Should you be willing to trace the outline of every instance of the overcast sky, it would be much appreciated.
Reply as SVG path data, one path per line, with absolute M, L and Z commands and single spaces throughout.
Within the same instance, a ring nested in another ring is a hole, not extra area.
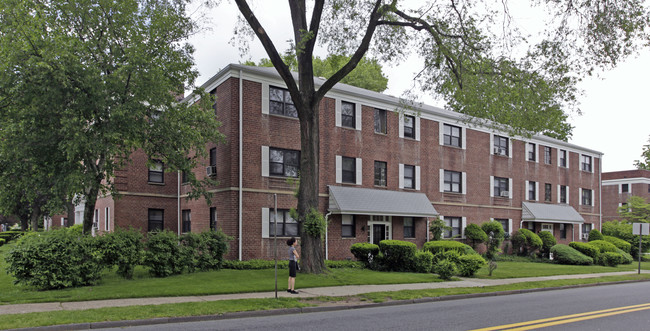
M 632 164 L 641 156 L 643 145 L 648 144 L 650 133 L 650 83 L 650 50 L 646 48 L 643 53 L 620 64 L 614 70 L 601 74 L 601 78 L 587 79 L 578 86 L 585 91 L 580 100 L 583 115 L 572 114 L 570 121 L 574 127 L 571 143 L 603 152 L 603 172 L 635 169 Z M 232 37 L 238 11 L 234 5 L 226 3 L 211 9 L 202 8 L 198 11 L 207 15 L 205 25 L 211 28 L 195 36 L 189 41 L 196 47 L 195 58 L 200 75 L 196 83 L 200 85 L 230 63 L 238 63 L 250 59 L 257 62 L 260 58 L 267 57 L 260 43 L 256 40 L 250 43 L 250 53 L 242 59 L 237 48 L 228 43 Z M 266 1 L 257 1 L 253 9 L 279 50 L 284 50 L 288 48 L 286 40 L 292 38 L 287 19 L 280 18 L 280 13 L 288 12 L 287 1 Z M 410 66 L 406 63 L 399 63 L 397 66 L 384 65 L 384 72 L 389 79 L 388 88 L 384 93 L 399 97 L 410 85 L 416 66 Z M 441 107 L 445 105 L 436 102 L 432 95 L 422 98 L 426 103 Z M 521 26 L 534 19 L 523 15 L 518 18 Z M 325 53 L 317 55 L 325 57 Z

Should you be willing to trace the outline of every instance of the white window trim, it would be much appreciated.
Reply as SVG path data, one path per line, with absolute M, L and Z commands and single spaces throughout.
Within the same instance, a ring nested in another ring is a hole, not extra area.
M 359 131 L 363 130 L 362 129 L 362 105 L 359 103 L 355 103 L 355 129 Z
M 416 141 L 420 141 L 420 120 L 421 118 L 415 114 L 401 114 L 399 117 L 398 132 L 399 138 L 405 138 L 404 133 L 404 116 L 410 116 L 414 117 L 414 121 L 415 139 Z
M 421 170 L 420 166 L 414 166 L 415 186 L 414 190 L 420 190 L 421 188 L 420 183 L 421 185 L 420 176 Z M 400 163 L 399 166 L 399 187 L 400 189 L 404 189 L 404 170 L 405 164 Z M 407 189 L 411 189 L 413 188 L 409 188 Z
M 335 102 L 335 126 L 338 127 L 342 127 L 341 111 L 342 107 L 342 100 L 340 99 L 336 99 Z
M 269 91 L 270 87 L 268 83 L 262 83 L 261 100 L 262 104 L 261 105 L 261 110 L 262 114 L 269 114 L 269 101 L 270 103 Z
M 336 155 L 336 161 L 335 159 L 336 165 L 336 183 L 340 184 L 341 182 L 342 184 L 342 156 L 338 155 Z
M 526 161 L 531 162 L 539 163 L 539 158 L 540 160 L 539 153 L 539 146 L 537 143 L 531 142 L 526 142 L 526 153 L 525 157 Z M 535 150 L 534 149 L 535 155 L 535 160 L 531 161 L 530 159 L 529 161 L 528 154 L 529 150 L 527 149 L 531 146 L 529 145 L 533 145 Z
M 465 127 L 451 124 L 442 122 L 439 122 L 439 145 L 444 146 L 449 146 L 444 144 L 444 126 L 447 125 L 453 126 L 460 127 L 461 131 L 461 144 L 460 148 L 462 149 L 466 149 L 466 129 Z M 455 146 L 450 146 L 448 147 L 452 147 L 459 148 Z
M 535 201 L 539 201 L 539 195 L 540 191 L 539 186 L 539 182 L 535 182 Z
M 420 166 L 415 166 L 415 189 L 419 191 L 421 187 L 420 184 L 421 184 L 420 177 L 421 171 Z
M 462 225 L 461 223 L 460 236 L 461 239 L 465 239 L 465 230 L 467 223 L 467 217 L 462 217 L 461 219 Z
M 512 227 L 512 222 L 513 220 L 509 218 L 508 221 L 508 230 L 509 228 L 508 234 L 511 235 L 512 233 L 513 228 Z
M 541 231 L 545 231 L 550 232 L 553 234 L 554 232 L 554 228 L 553 223 L 542 223 L 541 226 Z M 550 226 L 550 229 L 544 229 L 545 226 Z
M 261 146 L 261 167 L 262 177 L 269 177 L 269 170 L 270 166 L 269 161 L 270 154 L 269 150 L 269 146 Z
M 356 171 L 356 184 L 358 185 L 362 185 L 362 159 L 360 158 L 356 158 L 356 165 L 355 163 Z
M 579 188 L 579 205 L 583 205 L 582 203 L 583 199 L 583 195 L 582 188 Z
M 400 163 L 399 164 L 399 187 L 400 189 L 404 189 L 404 164 Z
M 420 136 L 421 132 L 420 127 L 420 122 L 421 118 L 418 116 L 414 116 L 415 118 L 415 139 L 416 141 L 420 141 Z
M 269 215 L 270 209 L 268 208 L 263 207 L 262 210 L 262 238 L 269 238 L 270 236 L 270 229 L 269 231 L 270 225 L 270 219 Z
M 355 184 L 358 185 L 362 185 L 362 159 L 360 158 L 355 158 Z M 342 157 L 344 157 L 340 155 L 336 155 L 336 183 L 340 184 L 343 183 L 342 180 Z M 348 184 L 352 184 L 350 183 L 345 183 Z
M 400 114 L 398 121 L 398 134 L 399 138 L 404 138 L 404 115 L 402 114 Z
M 494 155 L 501 156 L 499 155 L 494 153 L 494 136 L 497 135 L 504 137 L 508 139 L 508 153 L 507 158 L 512 158 L 513 157 L 512 153 L 512 149 L 513 141 L 511 137 L 494 133 L 490 134 L 490 147 L 489 151 L 490 155 Z
M 494 176 L 490 176 L 490 186 L 489 190 L 490 194 L 490 197 L 494 197 Z
M 444 182 L 445 178 L 444 177 L 445 169 L 439 169 L 439 192 L 444 193 Z

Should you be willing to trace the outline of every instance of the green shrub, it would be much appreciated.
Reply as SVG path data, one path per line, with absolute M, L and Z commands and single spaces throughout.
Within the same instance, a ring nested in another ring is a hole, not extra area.
M 595 246 L 593 246 L 587 243 L 581 242 L 570 242 L 569 246 L 577 250 L 583 254 L 590 257 L 595 261 L 597 261 L 600 250 Z
M 223 260 L 223 269 L 246 270 L 253 270 L 270 269 L 274 269 L 275 265 L 275 260 L 267 260 L 253 259 L 245 261 L 231 260 Z M 278 260 L 278 269 L 288 269 L 288 260 Z
M 83 224 L 76 224 L 65 229 L 68 231 L 78 235 L 82 235 L 83 233 Z
M 8 264 L 7 272 L 15 278 L 14 283 L 32 286 L 43 290 L 92 285 L 100 279 L 103 266 L 101 262 L 101 255 L 95 248 L 95 238 L 88 236 L 79 236 L 64 230 L 53 230 L 47 232 L 31 233 L 20 238 L 6 256 L 6 260 Z
M 114 231 L 107 233 L 101 236 L 97 237 L 97 244 L 102 256 L 102 261 L 106 267 L 117 266 L 117 274 L 122 277 L 128 279 L 132 279 L 135 266 L 141 264 L 144 246 L 143 241 L 143 235 L 138 231 L 133 229 L 125 230 L 118 227 Z M 76 232 L 67 230 L 72 233 Z
M 624 240 L 631 244 L 631 248 L 630 253 L 635 259 L 638 258 L 639 236 L 632 234 L 632 224 L 619 221 L 611 221 L 603 223 L 602 229 L 602 233 L 605 235 L 616 237 Z M 650 236 L 642 236 L 642 252 L 647 252 L 650 248 Z
M 479 269 L 488 264 L 483 257 L 477 254 L 471 254 L 469 255 L 461 255 L 458 259 L 457 267 L 459 275 L 463 277 L 470 277 L 474 275 Z
M 615 245 L 604 240 L 596 240 L 592 241 L 589 241 L 588 244 L 597 248 L 598 248 L 600 253 L 609 252 L 617 252 L 617 248 L 618 249 Z
M 457 272 L 457 267 L 455 263 L 447 259 L 444 259 L 433 265 L 433 272 L 437 274 L 440 278 L 444 280 L 448 280 L 452 278 Z
M 600 264 L 604 265 L 605 266 L 609 266 L 614 267 L 622 263 L 623 258 L 622 255 L 616 252 L 611 252 L 607 251 L 602 253 L 601 254 L 599 258 Z
M 588 239 L 589 242 L 597 240 L 603 240 L 603 236 L 601 232 L 597 229 L 593 229 L 589 232 Z
M 513 247 L 513 251 L 517 252 L 519 255 L 526 256 L 532 255 L 544 245 L 541 239 L 538 235 L 527 229 L 520 229 L 511 236 L 511 240 Z
M 388 271 L 412 271 L 417 247 L 415 243 L 397 240 L 382 240 L 379 244 L 379 248 L 384 257 L 382 262 Z
M 469 242 L 471 247 L 475 250 L 478 245 L 487 242 L 488 238 L 487 234 L 476 224 L 473 223 L 466 226 L 465 231 L 465 236 Z
M 433 253 L 426 251 L 419 251 L 415 253 L 414 267 L 414 271 L 420 273 L 427 273 L 431 272 L 433 265 Z
M 144 257 L 143 264 L 149 268 L 149 273 L 155 277 L 165 277 L 182 273 L 186 265 L 184 251 L 179 242 L 177 235 L 170 231 L 167 230 L 158 232 L 149 232 L 146 244 L 146 250 Z
M 500 248 L 502 243 L 505 238 L 505 232 L 500 222 L 492 220 L 494 221 L 485 222 L 481 226 L 482 230 L 488 235 L 488 240 L 486 243 L 486 257 L 489 259 L 493 259 L 501 250 Z
M 442 240 L 438 241 L 434 241 L 426 242 L 423 246 L 423 250 L 430 252 L 435 255 L 442 252 L 451 251 L 455 251 L 461 254 L 474 254 L 476 253 L 470 246 L 460 242 L 452 240 Z
M 25 232 L 17 230 L 12 230 L 8 231 L 0 232 L 0 239 L 4 239 L 4 243 L 9 243 L 9 242 L 18 238 L 25 234 Z
M 0 238 L 0 246 L 4 245 L 5 243 L 5 239 Z
M 611 236 L 603 236 L 603 239 L 608 242 L 613 244 L 618 248 L 627 253 L 630 253 L 631 249 L 631 244 L 628 242 L 622 239 Z
M 351 252 L 355 257 L 358 261 L 362 262 L 367 266 L 369 266 L 371 261 L 379 252 L 379 246 L 375 244 L 369 243 L 356 243 L 351 246 Z
M 556 262 L 560 264 L 579 265 L 588 265 L 593 264 L 593 259 L 590 257 L 583 254 L 577 250 L 569 246 L 561 244 L 557 244 L 551 248 L 551 252 L 553 255 Z
M 364 268 L 364 263 L 358 261 L 342 260 L 325 260 L 325 264 L 327 268 L 334 269 L 344 268 L 359 269 Z
M 223 267 L 224 257 L 229 251 L 228 241 L 232 239 L 220 230 L 215 231 L 211 230 L 200 233 L 200 250 L 194 253 L 197 255 L 197 268 L 203 271 L 212 270 L 219 270 Z
M 621 264 L 630 264 L 635 261 L 634 260 L 632 256 L 628 253 L 620 249 L 619 248 L 618 252 L 621 256 Z
M 539 238 L 542 240 L 542 246 L 540 250 L 542 254 L 542 256 L 548 258 L 550 253 L 550 249 L 555 245 L 557 244 L 557 242 L 555 238 L 551 232 L 547 231 L 542 231 L 538 234 Z

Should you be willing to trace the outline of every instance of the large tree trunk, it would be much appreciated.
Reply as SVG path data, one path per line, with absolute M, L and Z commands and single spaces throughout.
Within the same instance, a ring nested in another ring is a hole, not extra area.
M 300 118 L 301 128 L 301 163 L 300 167 L 301 171 L 298 198 L 298 210 L 301 223 L 306 219 L 305 217 L 312 208 L 318 210 L 319 173 L 319 120 L 318 109 L 319 105 L 318 102 L 309 107 Z M 301 251 L 302 255 L 301 262 L 304 271 L 310 273 L 322 273 L 325 268 L 324 262 L 321 236 L 314 237 L 303 230 L 301 225 Z
M 40 206 L 38 203 L 33 206 L 30 217 L 31 227 L 32 231 L 38 231 L 38 221 L 41 213 L 40 212 Z
M 83 222 L 83 234 L 87 235 L 92 233 L 92 229 L 94 218 L 94 212 L 99 189 L 93 186 L 94 187 L 87 188 L 85 193 L 85 202 Z
M 75 221 L 75 207 L 72 201 L 68 201 L 66 202 L 67 220 L 67 224 L 65 224 L 65 227 L 69 227 L 73 226 L 76 222 Z

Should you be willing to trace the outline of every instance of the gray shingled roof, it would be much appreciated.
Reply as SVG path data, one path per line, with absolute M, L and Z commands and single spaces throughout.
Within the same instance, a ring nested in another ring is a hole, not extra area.
M 343 187 L 337 186 L 328 186 L 329 190 L 329 211 L 334 214 L 380 215 L 391 216 L 424 217 L 434 217 L 439 214 L 434 208 L 430 201 L 424 193 L 415 193 L 396 191 L 372 189 Z
M 568 205 L 558 204 L 550 204 L 538 203 L 522 202 L 522 221 L 530 221 L 554 223 L 584 223 L 583 217 L 572 207 Z

